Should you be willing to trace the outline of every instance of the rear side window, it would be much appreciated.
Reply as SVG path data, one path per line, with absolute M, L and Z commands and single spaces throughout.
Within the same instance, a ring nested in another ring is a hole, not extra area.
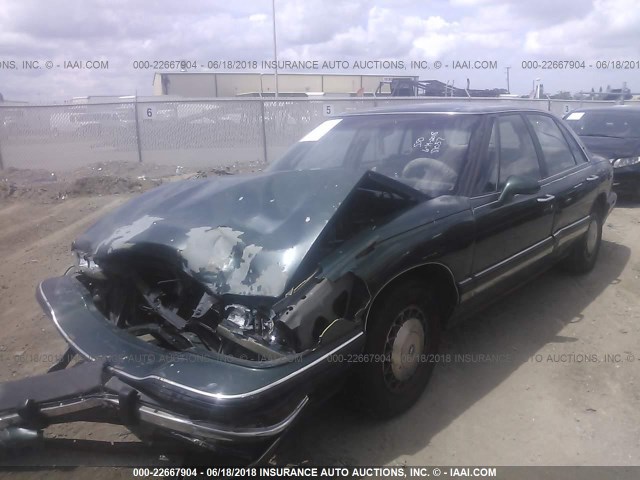
M 575 159 L 578 164 L 589 161 L 589 158 L 585 154 L 581 148 L 576 140 L 567 128 L 561 125 L 561 129 L 565 135 L 567 141 Z
M 572 152 L 563 134 L 553 118 L 545 115 L 528 114 L 527 117 L 534 130 L 540 144 L 549 177 L 565 171 L 575 166 L 576 161 Z

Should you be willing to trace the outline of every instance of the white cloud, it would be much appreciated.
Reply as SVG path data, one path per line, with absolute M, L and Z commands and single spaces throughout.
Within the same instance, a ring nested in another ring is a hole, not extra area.
M 279 59 L 391 59 L 443 61 L 475 59 L 498 60 L 500 67 L 497 71 L 474 71 L 404 72 L 418 74 L 423 78 L 455 79 L 457 85 L 470 76 L 475 87 L 505 86 L 503 66 L 511 66 L 512 87 L 524 92 L 530 88 L 531 78 L 541 74 L 517 68 L 523 59 L 576 57 L 636 59 L 640 57 L 640 10 L 633 0 L 578 0 L 563 2 L 556 0 L 537 0 L 533 2 L 497 0 L 459 0 L 423 2 L 411 0 L 276 0 L 278 51 Z M 156 1 L 102 0 L 0 0 L 0 60 L 107 58 L 111 66 L 109 72 L 39 72 L 15 70 L 1 71 L 0 91 L 8 98 L 39 99 L 44 95 L 73 96 L 134 93 L 150 94 L 153 71 L 133 70 L 132 60 L 193 59 L 203 62 L 213 59 L 265 60 L 273 58 L 271 2 L 263 0 L 232 2 L 225 0 Z M 614 72 L 546 72 L 544 76 L 546 90 L 587 88 L 596 83 L 615 83 L 622 74 Z M 577 81 L 588 83 L 576 88 Z
M 254 14 L 249 16 L 249 20 L 250 22 L 259 23 L 264 23 L 268 21 L 269 17 L 265 14 Z
M 525 51 L 530 54 L 565 56 L 594 59 L 605 55 L 608 59 L 613 55 L 620 59 L 631 56 L 635 58 L 640 54 L 640 10 L 636 1 L 628 0 L 596 0 L 593 5 L 593 9 L 582 16 L 557 25 L 527 32 L 525 40 Z

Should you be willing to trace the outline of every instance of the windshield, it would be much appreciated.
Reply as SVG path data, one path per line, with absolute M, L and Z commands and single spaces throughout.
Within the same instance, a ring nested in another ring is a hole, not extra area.
M 640 109 L 634 111 L 624 110 L 612 112 L 611 110 L 603 111 L 596 111 L 574 112 L 568 115 L 565 120 L 579 136 L 597 136 L 627 138 L 640 138 Z
M 396 115 L 378 114 L 333 119 L 326 121 L 301 139 L 279 160 L 272 165 L 268 170 L 304 170 L 338 168 L 361 170 L 372 170 L 405 183 L 427 194 L 432 197 L 455 192 L 460 174 L 466 161 L 469 144 L 479 122 L 479 115 L 424 114 L 412 115 Z

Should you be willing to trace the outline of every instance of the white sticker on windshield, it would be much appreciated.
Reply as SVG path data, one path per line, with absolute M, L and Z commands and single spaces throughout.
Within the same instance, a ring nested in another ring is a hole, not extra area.
M 574 112 L 568 115 L 567 120 L 580 120 L 583 116 L 586 113 L 582 112 Z
M 341 119 L 334 119 L 326 121 L 317 127 L 302 138 L 299 142 L 314 142 L 320 139 L 333 128 L 343 120 Z

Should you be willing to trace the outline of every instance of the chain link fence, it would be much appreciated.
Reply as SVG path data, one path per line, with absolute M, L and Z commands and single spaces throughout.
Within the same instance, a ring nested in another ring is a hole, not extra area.
M 561 115 L 578 107 L 612 105 L 614 101 L 579 101 L 481 98 L 460 99 L 420 97 L 416 98 L 361 98 L 285 99 L 188 99 L 177 101 L 164 101 L 160 98 L 131 100 L 117 103 L 94 103 L 66 105 L 0 105 L 0 168 L 46 169 L 50 171 L 68 170 L 94 163 L 111 161 L 142 162 L 198 168 L 212 168 L 253 163 L 265 163 L 275 160 L 293 143 L 330 116 L 376 108 L 430 102 L 459 102 L 481 104 L 505 104 L 548 111 Z

